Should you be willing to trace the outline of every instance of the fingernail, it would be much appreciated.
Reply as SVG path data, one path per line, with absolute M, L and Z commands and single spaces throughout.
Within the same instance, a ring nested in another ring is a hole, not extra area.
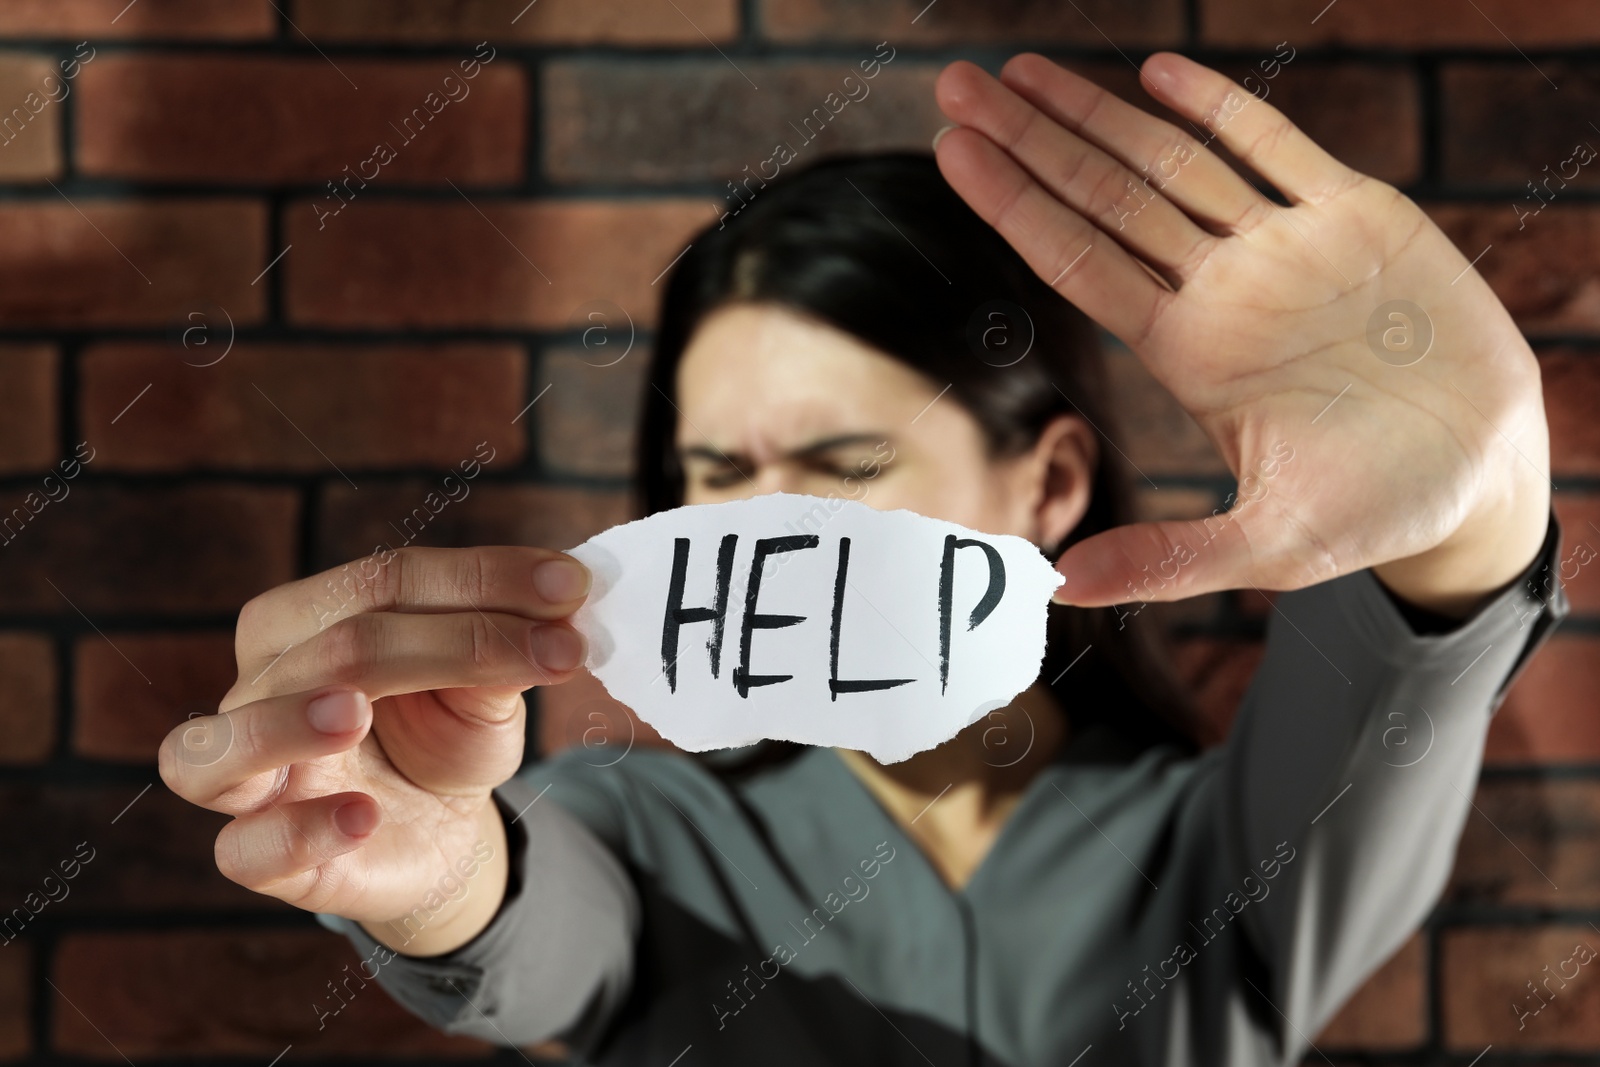
M 338 691 L 317 697 L 308 704 L 306 714 L 310 725 L 320 732 L 331 734 L 344 733 L 358 728 L 364 720 L 367 700 L 364 694 L 356 691 Z
M 533 656 L 540 666 L 553 671 L 563 672 L 575 669 L 583 662 L 585 653 L 583 639 L 577 632 L 568 627 L 559 625 L 534 627 L 531 637 Z
M 565 602 L 583 596 L 589 588 L 589 574 L 586 568 L 576 562 L 563 559 L 556 559 L 541 563 L 533 570 L 533 584 L 536 591 L 547 601 L 554 603 Z
M 939 143 L 943 136 L 949 131 L 957 128 L 957 125 L 946 125 L 936 132 L 932 140 L 932 147 L 936 150 Z
M 351 837 L 364 837 L 376 828 L 379 818 L 379 814 L 375 806 L 361 801 L 352 801 L 338 807 L 333 814 L 334 823 L 341 833 Z

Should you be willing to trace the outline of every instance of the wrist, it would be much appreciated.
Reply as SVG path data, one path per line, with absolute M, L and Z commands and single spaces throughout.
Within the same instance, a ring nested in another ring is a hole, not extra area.
M 413 957 L 429 957 L 451 952 L 477 937 L 493 920 L 504 900 L 509 878 L 508 844 L 505 825 L 497 804 L 491 795 L 478 812 L 469 838 L 475 843 L 462 851 L 449 870 L 442 871 L 432 884 L 420 891 L 416 904 L 408 913 L 387 921 L 361 922 L 361 926 L 371 937 L 400 954 Z M 459 895 L 451 899 L 450 885 L 460 885 Z
M 1550 483 L 1524 463 L 1506 483 L 1505 492 L 1481 500 L 1477 508 L 1441 543 L 1422 553 L 1372 567 L 1374 574 L 1393 594 L 1409 604 L 1443 616 L 1463 619 L 1525 571 L 1544 544 L 1550 516 Z

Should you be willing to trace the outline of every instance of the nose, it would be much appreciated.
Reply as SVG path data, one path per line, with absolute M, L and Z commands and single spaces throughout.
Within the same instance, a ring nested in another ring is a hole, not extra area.
M 777 492 L 800 492 L 797 476 L 785 463 L 765 463 L 758 468 L 752 480 L 755 484 L 756 494 L 765 494 Z

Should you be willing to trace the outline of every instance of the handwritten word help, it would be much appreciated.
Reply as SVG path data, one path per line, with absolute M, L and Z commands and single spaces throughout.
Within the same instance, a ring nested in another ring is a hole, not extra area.
M 679 508 L 611 529 L 570 551 L 594 572 L 594 589 L 572 622 L 589 639 L 589 666 L 610 692 L 673 743 L 692 751 L 741 746 L 766 738 L 864 750 L 883 762 L 896 762 L 940 743 L 1010 700 L 1036 679 L 1043 658 L 1048 600 L 1063 580 L 1034 545 L 1019 537 L 986 534 L 907 511 L 881 511 L 853 501 L 841 501 L 826 529 L 808 534 L 786 533 L 819 499 L 795 494 L 771 494 L 744 501 Z

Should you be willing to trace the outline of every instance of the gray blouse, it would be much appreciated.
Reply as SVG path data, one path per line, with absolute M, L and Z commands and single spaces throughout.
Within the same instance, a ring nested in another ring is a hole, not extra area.
M 1470 804 L 1490 720 L 1514 675 L 1568 607 L 1555 577 L 1560 533 L 1553 519 L 1542 554 L 1517 582 L 1447 633 L 1418 633 L 1368 570 L 1278 597 L 1263 659 L 1226 743 L 1194 757 L 1163 747 L 1125 755 L 1097 731 L 1077 735 L 1031 783 L 968 885 L 954 892 L 833 750 L 819 748 L 743 779 L 728 778 L 681 754 L 637 748 L 615 763 L 580 748 L 527 768 L 495 792 L 511 839 L 513 878 L 500 913 L 473 941 L 443 956 L 373 962 L 378 981 L 404 1006 L 441 1029 L 504 1044 L 567 1043 L 583 1063 L 698 1067 L 718 1064 L 937 1065 L 1285 1064 L 1296 1062 L 1346 998 L 1422 921 L 1443 889 Z M 390 956 L 353 922 L 322 915 L 368 958 Z

